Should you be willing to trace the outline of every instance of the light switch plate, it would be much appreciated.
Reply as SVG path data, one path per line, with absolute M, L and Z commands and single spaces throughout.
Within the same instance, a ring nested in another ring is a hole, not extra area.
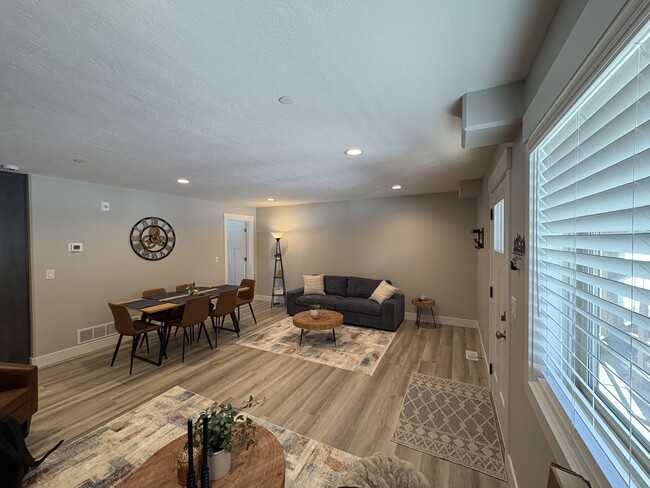
M 220 261 L 219 257 L 215 257 L 215 263 L 219 263 Z
M 46 279 L 49 280 L 54 279 L 55 275 L 54 274 L 54 269 L 50 269 L 46 270 Z
M 106 212 L 110 211 L 110 203 L 108 202 L 101 202 L 101 210 Z
M 515 297 L 513 296 L 512 295 L 510 300 L 511 306 L 511 315 L 512 319 L 516 319 L 517 313 L 517 302 Z

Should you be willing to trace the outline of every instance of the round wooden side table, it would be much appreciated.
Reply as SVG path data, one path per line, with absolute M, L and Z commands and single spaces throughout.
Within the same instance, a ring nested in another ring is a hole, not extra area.
M 438 325 L 436 321 L 435 314 L 433 308 L 435 305 L 435 300 L 429 298 L 422 300 L 419 298 L 413 298 L 411 301 L 412 304 L 416 306 L 416 325 L 418 330 L 421 321 L 422 313 L 423 309 L 429 309 L 431 313 L 433 321 L 435 327 Z
M 293 316 L 293 325 L 301 329 L 300 342 L 300 347 L 302 343 L 302 338 L 304 330 L 319 331 L 330 329 L 332 329 L 334 344 L 336 347 L 336 340 L 335 329 L 343 324 L 343 315 L 339 312 L 327 310 L 322 313 L 318 318 L 314 318 L 310 315 L 310 311 L 299 312 Z

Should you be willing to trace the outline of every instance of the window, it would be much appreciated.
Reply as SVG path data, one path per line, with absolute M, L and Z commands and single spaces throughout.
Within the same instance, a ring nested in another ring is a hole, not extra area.
M 532 370 L 534 375 L 545 380 L 568 417 L 572 435 L 580 437 L 613 486 L 650 486 L 650 39 L 650 27 L 635 42 L 627 47 L 547 136 L 534 149 L 531 156 L 531 210 L 534 247 L 531 263 Z
M 504 220 L 504 200 L 502 199 L 495 204 L 493 211 L 494 231 L 494 242 L 493 247 L 496 252 L 503 254 L 504 252 L 504 241 L 505 237 Z

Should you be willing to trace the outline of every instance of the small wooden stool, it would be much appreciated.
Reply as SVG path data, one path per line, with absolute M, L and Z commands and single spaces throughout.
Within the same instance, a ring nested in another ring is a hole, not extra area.
M 435 314 L 433 308 L 435 305 L 435 300 L 429 299 L 422 300 L 419 298 L 413 298 L 411 301 L 412 304 L 416 306 L 416 325 L 418 330 L 422 315 L 422 310 L 427 307 L 431 312 L 432 317 L 435 328 L 438 325 L 436 321 Z

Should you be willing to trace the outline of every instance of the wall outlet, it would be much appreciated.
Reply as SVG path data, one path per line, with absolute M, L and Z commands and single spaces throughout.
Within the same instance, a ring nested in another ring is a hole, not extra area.
M 220 262 L 220 258 L 219 257 L 215 257 L 215 263 L 219 263 Z
M 101 202 L 101 210 L 106 212 L 110 211 L 110 203 L 108 202 Z
M 83 252 L 83 243 L 68 243 L 68 252 L 73 253 L 79 252 Z
M 54 279 L 55 275 L 54 273 L 54 269 L 50 269 L 46 270 L 46 279 L 49 280 Z

